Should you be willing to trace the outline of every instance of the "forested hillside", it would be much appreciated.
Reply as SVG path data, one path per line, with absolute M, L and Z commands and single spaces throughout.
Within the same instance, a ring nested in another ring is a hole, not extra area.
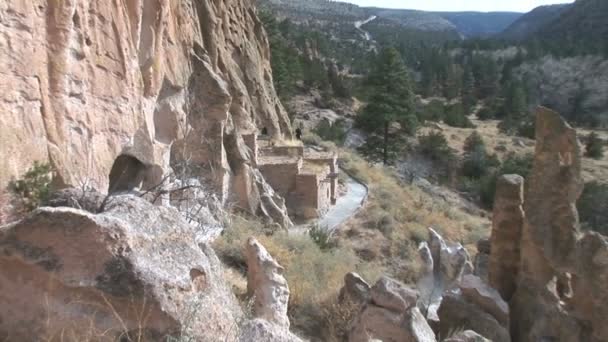
M 567 10 L 572 6 L 569 4 L 560 4 L 556 5 L 541 6 L 522 16 L 505 29 L 500 35 L 501 38 L 512 40 L 523 40 L 530 37 L 546 25 L 559 18 L 561 14 Z

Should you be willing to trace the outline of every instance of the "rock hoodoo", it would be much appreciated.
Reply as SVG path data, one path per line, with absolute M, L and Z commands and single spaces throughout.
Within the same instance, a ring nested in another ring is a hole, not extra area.
M 496 190 L 496 199 L 494 204 L 493 217 L 493 225 L 491 239 L 491 249 L 488 275 L 490 285 L 497 289 L 505 300 L 509 301 L 515 290 L 520 262 L 520 257 L 519 244 L 512 242 L 520 240 L 524 217 L 523 205 L 524 195 L 524 181 L 523 177 L 516 175 L 505 175 L 498 179 Z
M 250 238 L 245 248 L 248 269 L 247 276 L 248 280 L 247 284 L 248 290 L 248 294 L 253 298 L 253 314 L 255 317 L 262 318 L 281 327 L 288 328 L 290 324 L 287 312 L 290 292 L 286 280 L 283 275 L 283 268 L 278 264 L 261 244 L 255 238 Z
M 264 126 L 272 138 L 291 138 L 290 121 L 273 88 L 267 37 L 251 1 L 237 0 L 214 2 L 206 0 L 160 1 L 135 0 L 126 2 L 92 1 L 9 0 L 0 7 L 0 60 L 3 66 L 3 76 L 0 80 L 0 190 L 4 191 L 9 181 L 21 177 L 35 161 L 48 162 L 55 168 L 57 185 L 76 186 L 86 183 L 103 192 L 153 186 L 173 171 L 181 177 L 197 179 L 224 202 L 230 193 L 236 195 L 231 201 L 254 214 L 268 214 L 280 224 L 288 224 L 285 207 L 274 195 L 265 192 L 264 179 L 256 176 L 256 167 L 247 153 L 228 153 L 226 146 L 230 139 L 242 143 L 242 135 L 258 132 Z M 245 184 L 247 191 L 230 191 Z M 122 170 L 128 177 L 119 179 Z
M 271 342 L 298 342 L 302 340 L 289 331 L 290 322 L 287 313 L 290 293 L 287 282 L 283 275 L 283 269 L 278 263 L 255 238 L 250 238 L 245 247 L 245 252 L 247 263 L 247 281 L 248 294 L 253 302 L 252 313 L 255 318 L 242 326 L 239 341 L 246 342 L 250 341 Z
M 443 295 L 445 291 L 456 288 L 464 275 L 472 273 L 473 269 L 469 254 L 461 244 L 447 241 L 433 229 L 429 227 L 429 241 L 421 243 L 419 247 L 419 255 L 422 262 L 422 273 L 417 285 L 420 295 L 420 303 L 426 314 L 427 319 L 434 321 L 438 321 L 437 312 Z
M 490 269 L 490 280 L 499 290 L 504 298 L 510 300 L 511 314 L 511 334 L 514 341 L 537 341 L 542 340 L 599 342 L 608 340 L 608 326 L 604 323 L 608 313 L 608 292 L 605 285 L 608 280 L 608 238 L 593 232 L 580 233 L 576 202 L 582 190 L 581 165 L 581 150 L 576 133 L 556 112 L 540 107 L 537 113 L 536 130 L 536 150 L 533 168 L 525 194 L 525 201 L 522 202 L 522 179 L 510 176 L 502 179 L 498 190 L 492 240 L 492 265 Z M 524 212 L 520 211 L 524 202 Z

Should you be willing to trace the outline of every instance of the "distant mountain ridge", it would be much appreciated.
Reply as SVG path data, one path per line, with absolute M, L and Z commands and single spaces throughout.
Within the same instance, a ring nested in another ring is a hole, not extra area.
M 465 38 L 483 38 L 492 36 L 502 32 L 525 14 L 517 12 L 434 12 L 437 14 L 452 23 Z
M 555 5 L 549 5 L 537 7 L 530 12 L 523 15 L 504 30 L 498 37 L 511 40 L 522 40 L 536 33 L 546 25 L 557 19 L 565 12 L 573 6 L 572 4 L 559 4 Z
M 589 53 L 608 53 L 608 0 L 578 0 L 556 19 L 543 26 L 537 33 L 536 38 L 549 42 L 551 44 L 575 51 Z
M 333 21 L 337 20 L 350 21 L 357 21 L 364 20 L 374 15 L 385 25 L 396 24 L 402 28 L 434 32 L 432 31 L 452 32 L 454 37 L 468 38 L 473 37 L 487 37 L 501 32 L 522 15 L 522 13 L 506 12 L 435 12 L 401 9 L 392 9 L 373 7 L 361 7 L 346 2 L 323 0 L 256 0 L 262 8 L 269 8 L 281 15 L 296 21 Z

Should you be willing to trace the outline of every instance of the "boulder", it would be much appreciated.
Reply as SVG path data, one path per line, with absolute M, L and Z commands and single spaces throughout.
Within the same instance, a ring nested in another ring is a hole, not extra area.
M 18 341 L 52 340 L 62 336 L 72 336 L 76 340 L 88 340 L 94 334 L 102 334 L 109 340 L 118 340 L 127 336 L 133 340 L 164 341 L 169 336 L 199 340 L 234 339 L 242 313 L 236 299 L 223 278 L 221 264 L 210 246 L 203 242 L 196 229 L 184 221 L 176 209 L 154 206 L 139 197 L 124 195 L 112 197 L 103 213 L 95 214 L 72 208 L 40 208 L 18 223 L 0 228 L 0 334 L 0 338 Z
M 288 329 L 258 318 L 247 322 L 241 327 L 238 342 L 245 342 L 300 342 L 304 340 L 291 333 Z
M 416 291 L 393 279 L 383 275 L 371 289 L 371 300 L 374 305 L 396 312 L 403 312 L 416 305 L 419 296 Z
M 368 305 L 354 321 L 354 327 L 349 334 L 348 342 L 367 342 L 373 339 L 384 341 L 425 342 L 432 342 L 436 341 L 434 333 L 417 307 L 413 307 L 405 312 L 396 312 L 372 305 Z
M 341 303 L 346 301 L 350 301 L 356 303 L 364 303 L 368 301 L 370 297 L 370 293 L 371 287 L 361 276 L 356 273 L 350 272 L 345 275 L 344 280 L 344 286 L 340 289 L 339 299 Z
M 456 292 L 451 292 L 444 295 L 438 311 L 439 321 L 439 332 L 440 336 L 447 336 L 452 332 L 461 329 L 472 330 L 494 342 L 510 342 L 511 340 L 508 328 L 504 326 L 491 315 L 474 303 L 469 302 L 460 294 Z
M 469 330 L 468 330 L 461 332 L 442 341 L 445 342 L 491 342 L 491 341 L 473 331 Z
M 259 242 L 254 238 L 250 238 L 247 242 L 245 249 L 248 270 L 247 275 L 247 283 L 248 293 L 253 299 L 253 315 L 258 318 L 262 318 L 283 328 L 289 328 L 290 324 L 287 312 L 290 293 L 287 282 L 283 275 L 284 270 Z
M 464 299 L 471 303 L 475 304 L 481 308 L 481 309 L 490 314 L 502 325 L 508 328 L 509 326 L 509 309 L 508 305 L 501 297 L 499 293 L 484 282 L 479 278 L 473 275 L 465 275 L 459 286 L 461 292 Z

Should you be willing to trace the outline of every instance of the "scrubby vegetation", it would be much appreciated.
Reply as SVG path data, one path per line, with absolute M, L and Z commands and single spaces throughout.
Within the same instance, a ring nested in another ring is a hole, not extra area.
M 578 201 L 577 206 L 582 224 L 583 228 L 596 231 L 604 235 L 608 235 L 608 184 L 605 184 L 597 182 L 591 182 L 586 184 L 583 192 Z
M 268 251 L 285 269 L 285 276 L 289 284 L 290 290 L 289 316 L 294 330 L 303 332 L 307 336 L 315 336 L 327 342 L 336 338 L 331 334 L 347 329 L 339 326 L 339 322 L 333 315 L 343 315 L 342 309 L 338 310 L 335 302 L 339 291 L 343 284 L 343 278 L 346 273 L 356 271 L 368 278 L 376 277 L 370 268 L 358 258 L 351 249 L 328 244 L 327 237 L 316 231 L 310 234 L 289 234 L 284 231 L 276 231 L 253 218 L 235 216 L 214 246 L 220 258 L 228 265 L 240 272 L 244 278 L 246 264 L 243 249 L 249 237 L 254 236 L 265 246 Z M 246 282 L 237 280 L 232 276 L 234 290 L 241 299 L 245 300 Z
M 51 192 L 52 170 L 51 165 L 38 162 L 34 162 L 34 165 L 24 174 L 22 178 L 11 183 L 10 187 L 26 210 L 30 211 L 47 203 Z
M 328 119 L 323 119 L 317 126 L 314 131 L 318 137 L 324 140 L 333 142 L 338 145 L 342 145 L 346 139 L 347 133 L 344 119 L 338 120 L 332 123 Z
M 585 146 L 585 156 L 591 158 L 595 159 L 599 159 L 603 158 L 604 154 L 604 143 L 599 137 L 597 133 L 593 132 L 587 137 L 587 142 Z

